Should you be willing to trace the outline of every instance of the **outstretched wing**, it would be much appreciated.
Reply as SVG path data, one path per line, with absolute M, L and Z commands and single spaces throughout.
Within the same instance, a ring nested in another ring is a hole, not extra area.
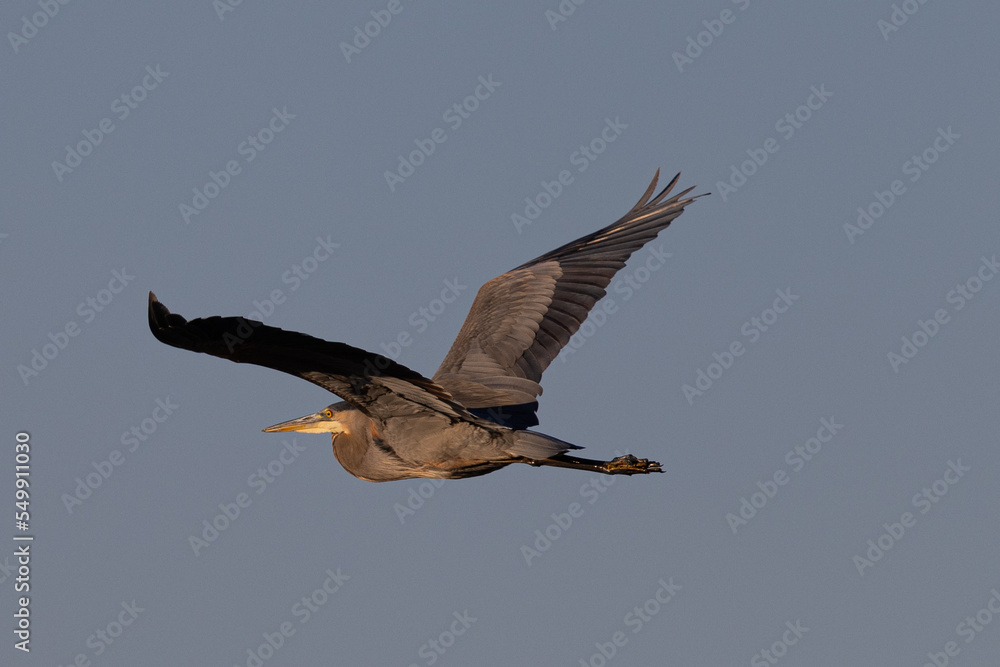
M 631 255 L 669 225 L 695 197 L 684 198 L 692 188 L 665 199 L 678 180 L 680 173 L 658 194 L 653 197 L 659 174 L 658 170 L 639 202 L 624 216 L 613 224 L 534 259 L 488 282 L 480 290 L 456 339 L 433 379 L 465 406 L 473 410 L 511 406 L 506 412 L 511 424 L 521 429 L 538 423 L 534 413 L 542 390 L 539 383 L 543 372 L 585 320 L 594 304 L 606 294 L 605 288 Z
M 341 343 L 325 341 L 314 337 L 265 325 L 260 322 L 240 317 L 212 317 L 189 320 L 170 312 L 150 291 L 148 317 L 150 330 L 158 340 L 174 347 L 207 354 L 237 362 L 264 366 L 300 377 L 324 388 L 352 404 L 372 419 L 383 421 L 391 417 L 411 415 L 430 410 L 458 419 L 475 420 L 444 388 L 414 371 L 383 356 Z

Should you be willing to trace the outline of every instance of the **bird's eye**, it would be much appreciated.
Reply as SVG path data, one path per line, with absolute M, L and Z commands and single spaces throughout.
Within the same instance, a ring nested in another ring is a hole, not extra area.
M 331 418 L 332 416 L 332 411 L 328 409 L 324 411 L 324 415 L 328 418 Z

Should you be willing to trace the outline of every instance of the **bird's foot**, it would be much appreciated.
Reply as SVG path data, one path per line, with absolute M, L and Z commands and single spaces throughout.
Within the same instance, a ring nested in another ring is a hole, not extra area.
M 605 467 L 607 474 L 623 474 L 627 475 L 638 474 L 646 474 L 656 472 L 662 473 L 661 464 L 655 461 L 651 461 L 647 459 L 639 459 L 629 453 L 618 457 L 606 463 Z

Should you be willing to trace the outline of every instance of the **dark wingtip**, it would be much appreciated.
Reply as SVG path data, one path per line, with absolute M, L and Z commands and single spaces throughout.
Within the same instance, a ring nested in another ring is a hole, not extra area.
M 159 301 L 154 293 L 150 290 L 148 300 L 148 322 L 150 330 L 157 339 L 168 344 L 175 344 L 171 341 L 166 340 L 164 335 L 167 330 L 174 326 L 179 326 L 185 324 L 186 320 L 182 317 L 172 313 Z
M 158 300 L 153 292 L 149 290 L 148 301 L 148 322 L 150 330 L 158 340 L 160 337 L 160 331 L 163 327 L 164 314 L 160 310 L 167 310 Z

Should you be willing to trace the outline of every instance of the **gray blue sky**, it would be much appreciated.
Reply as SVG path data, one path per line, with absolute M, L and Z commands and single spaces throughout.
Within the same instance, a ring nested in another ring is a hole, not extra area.
M 182 665 L 923 665 L 936 658 L 960 666 L 995 664 L 1000 651 L 998 387 L 997 48 L 994 3 L 550 2 L 434 2 L 92 4 L 18 0 L 0 10 L 4 123 L 2 128 L 3 448 L 0 496 L 8 510 L 0 598 L 8 628 L 16 608 L 12 508 L 16 435 L 26 431 L 31 444 L 31 653 L 17 651 L 9 630 L 0 652 L 3 664 Z M 154 340 L 145 324 L 148 289 L 182 316 L 254 315 L 270 324 L 390 354 L 416 371 L 434 373 L 484 281 L 617 218 L 636 202 L 657 167 L 707 193 L 621 271 L 591 322 L 545 373 L 539 430 L 578 444 L 597 459 L 628 451 L 664 462 L 665 475 L 618 479 L 521 465 L 468 481 L 369 484 L 351 477 L 336 463 L 327 436 L 263 434 L 260 428 L 318 409 L 338 399 L 294 377 L 168 348 Z

